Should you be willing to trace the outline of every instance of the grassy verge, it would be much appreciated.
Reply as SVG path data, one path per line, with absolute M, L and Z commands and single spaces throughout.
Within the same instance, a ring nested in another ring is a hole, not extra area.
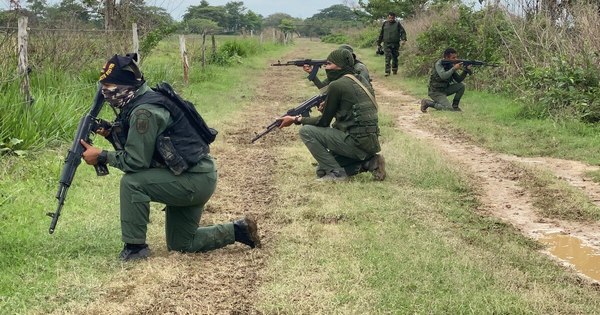
M 118 190 L 120 177 L 117 169 L 111 168 L 112 175 L 97 178 L 93 169 L 84 164 L 79 167 L 65 204 L 55 234 L 49 237 L 47 230 L 51 219 L 44 214 L 56 210 L 55 195 L 64 159 L 69 143 L 64 143 L 56 148 L 31 151 L 23 157 L 4 156 L 0 158 L 0 262 L 0 314 L 28 313 L 34 311 L 44 313 L 68 308 L 71 303 L 80 304 L 93 299 L 103 292 L 98 288 L 112 277 L 132 266 L 118 262 L 116 258 L 121 247 L 120 235 Z M 186 86 L 182 82 L 176 46 L 165 45 L 158 48 L 164 50 L 152 55 L 144 64 L 142 69 L 151 85 L 163 79 L 172 82 L 185 97 L 197 105 L 200 112 L 210 124 L 218 129 L 222 122 L 237 114 L 243 107 L 240 103 L 253 95 L 256 80 L 253 80 L 283 48 L 271 46 L 259 55 L 243 59 L 230 67 L 211 67 L 203 71 L 195 67 L 191 67 L 190 84 Z M 149 228 L 148 238 L 159 248 L 164 242 L 164 230 L 160 216 L 156 216 Z M 107 148 L 111 147 L 105 140 L 97 138 L 96 145 Z M 91 100 L 81 93 L 80 98 L 90 105 Z M 79 120 L 80 116 L 71 112 L 72 120 Z M 107 107 L 106 111 L 107 119 L 112 116 Z M 153 208 L 160 209 L 158 204 L 152 204 Z M 206 76 L 210 76 L 210 80 L 200 80 Z
M 514 167 L 520 170 L 519 179 L 519 185 L 529 192 L 534 200 L 533 205 L 540 211 L 542 216 L 548 218 L 553 218 L 576 221 L 591 222 L 596 221 L 600 219 L 600 209 L 580 190 L 556 178 L 556 176 L 543 169 L 528 167 L 513 162 Z
M 286 162 L 286 169 L 281 171 L 278 184 L 282 197 L 277 215 L 282 222 L 286 222 L 267 272 L 270 278 L 261 291 L 261 307 L 266 313 L 331 314 L 427 313 L 432 314 L 495 314 L 592 313 L 600 311 L 595 290 L 589 286 L 581 286 L 574 274 L 559 267 L 544 255 L 537 252 L 538 245 L 501 221 L 476 215 L 477 201 L 467 179 L 449 164 L 443 153 L 396 131 L 389 116 L 383 118 L 384 153 L 387 159 L 388 179 L 384 182 L 373 182 L 367 173 L 348 183 L 314 183 L 314 173 L 306 170 L 310 155 L 299 141 L 281 150 L 281 156 Z
M 546 256 L 537 252 L 540 246 L 501 221 L 478 215 L 475 210 L 478 204 L 472 185 L 448 160 L 444 153 L 433 149 L 428 145 L 398 132 L 393 126 L 395 118 L 387 116 L 384 109 L 381 121 L 383 137 L 383 152 L 387 159 L 388 179 L 384 182 L 372 182 L 369 174 L 362 174 L 347 184 L 315 183 L 312 169 L 306 163 L 313 159 L 299 140 L 279 150 L 285 166 L 280 172 L 278 184 L 281 198 L 276 216 L 285 224 L 277 242 L 277 247 L 267 271 L 269 278 L 261 290 L 261 307 L 266 313 L 333 314 L 427 313 L 432 314 L 496 314 L 594 313 L 598 311 L 597 292 L 593 287 L 581 284 L 575 274 L 558 266 Z M 383 60 L 370 55 L 371 50 L 357 50 L 356 55 L 367 63 L 375 81 L 383 79 Z M 401 84 L 412 85 L 417 92 L 424 92 L 421 83 L 414 81 L 393 81 L 399 89 Z M 436 114 L 435 119 L 445 119 L 445 113 Z
M 521 114 L 522 105 L 516 100 L 504 95 L 498 95 L 468 90 L 460 103 L 463 110 L 460 114 L 430 110 L 428 115 L 423 117 L 423 122 L 433 121 L 440 128 L 445 129 L 447 133 L 466 138 L 493 151 L 522 156 L 543 156 L 575 160 L 593 164 L 600 164 L 600 127 L 576 121 L 560 121 L 523 118 Z M 530 169 L 515 165 L 523 171 L 522 179 L 523 188 L 527 190 L 535 200 L 536 206 L 540 207 L 545 217 L 582 221 L 595 221 L 600 217 L 600 209 L 580 192 L 539 169 Z M 415 79 L 406 78 L 400 75 L 392 80 L 385 80 L 385 85 L 400 89 L 413 95 L 416 99 L 427 97 L 427 78 Z M 383 71 L 383 59 L 367 55 L 366 59 L 374 63 L 375 71 Z M 600 178 L 592 172 L 587 176 L 598 182 Z

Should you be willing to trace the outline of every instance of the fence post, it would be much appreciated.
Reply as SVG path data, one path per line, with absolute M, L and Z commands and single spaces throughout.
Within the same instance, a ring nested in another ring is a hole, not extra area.
M 184 75 L 184 83 L 188 85 L 188 72 L 189 66 L 185 44 L 185 39 L 184 35 L 179 35 L 179 37 L 180 51 L 183 65 Z
M 202 36 L 201 55 L 201 63 L 202 69 L 204 69 L 206 64 L 206 31 L 204 31 L 202 32 Z
M 133 48 L 133 52 L 137 54 L 139 59 L 139 41 L 137 24 L 135 23 L 132 24 Z
M 213 57 L 216 55 L 216 49 L 217 51 L 216 42 L 215 35 L 213 34 L 211 34 L 211 43 L 212 45 L 211 49 L 211 53 Z
M 29 76 L 28 53 L 27 55 L 28 41 L 28 35 L 27 31 L 28 17 L 23 16 L 18 19 L 18 51 L 19 55 L 18 64 L 18 74 L 21 78 L 21 87 L 20 85 L 21 92 L 25 97 L 26 102 L 29 106 L 33 104 L 33 99 L 30 93 Z

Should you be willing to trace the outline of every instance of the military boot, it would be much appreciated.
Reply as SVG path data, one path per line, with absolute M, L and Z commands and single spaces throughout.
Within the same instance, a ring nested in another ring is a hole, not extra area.
M 122 261 L 140 260 L 148 258 L 150 255 L 150 250 L 147 244 L 125 244 L 124 247 L 119 256 Z
M 242 243 L 251 247 L 252 248 L 256 247 L 261 248 L 261 243 L 260 238 L 258 233 L 257 224 L 255 220 L 249 216 L 245 216 L 244 218 L 233 221 L 234 229 L 235 241 Z
M 452 111 L 462 111 L 459 107 L 459 101 L 455 100 L 453 100 L 452 107 Z
M 385 161 L 383 155 L 379 154 L 377 154 L 364 163 L 363 167 L 366 171 L 370 171 L 373 175 L 374 180 L 378 181 L 382 181 L 386 178 Z
M 317 179 L 317 181 L 347 181 L 349 177 L 347 175 L 345 171 L 346 170 L 334 170 L 329 172 L 325 175 Z
M 393 75 L 397 75 L 398 69 L 392 69 L 392 73 Z
M 428 107 L 434 107 L 434 102 L 430 100 L 426 99 L 422 99 L 420 108 L 421 112 L 426 113 Z

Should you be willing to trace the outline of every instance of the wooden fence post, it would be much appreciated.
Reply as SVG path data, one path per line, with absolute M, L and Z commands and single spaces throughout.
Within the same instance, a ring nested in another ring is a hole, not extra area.
M 216 55 L 216 49 L 217 51 L 216 42 L 215 36 L 213 33 L 211 36 L 211 42 L 212 46 L 211 49 L 211 53 L 213 57 Z
M 137 54 L 138 54 L 138 61 L 139 59 L 139 41 L 137 24 L 135 23 L 132 24 L 133 48 L 133 52 Z
M 184 75 L 184 83 L 187 84 L 189 83 L 188 76 L 189 65 L 188 60 L 187 53 L 185 45 L 185 39 L 184 35 L 179 35 L 179 37 L 180 51 L 183 65 Z
M 201 63 L 202 69 L 204 69 L 206 64 L 206 31 L 204 31 L 202 32 L 202 36 L 201 55 Z
M 21 92 L 25 97 L 26 102 L 30 107 L 33 103 L 33 99 L 31 96 L 30 91 L 29 70 L 27 49 L 28 47 L 28 35 L 27 31 L 28 17 L 23 16 L 18 19 L 18 52 L 19 56 L 18 63 L 18 74 L 21 78 L 21 87 L 20 85 Z

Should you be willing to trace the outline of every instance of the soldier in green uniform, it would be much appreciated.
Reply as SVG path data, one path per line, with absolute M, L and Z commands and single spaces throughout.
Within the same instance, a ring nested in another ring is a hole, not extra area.
M 101 73 L 102 93 L 106 100 L 118 113 L 117 118 L 110 129 L 102 129 L 96 131 L 114 144 L 116 151 L 102 150 L 80 141 L 86 149 L 82 156 L 87 164 L 105 163 L 124 172 L 120 185 L 120 212 L 122 239 L 125 244 L 119 256 L 124 261 L 147 258 L 151 254 L 145 239 L 149 220 L 151 201 L 165 204 L 166 226 L 166 242 L 169 250 L 184 252 L 202 252 L 223 247 L 238 241 L 253 248 L 261 245 L 255 220 L 248 216 L 232 222 L 204 227 L 198 227 L 204 206 L 216 189 L 217 177 L 215 162 L 209 154 L 208 144 L 192 125 L 190 115 L 181 110 L 169 99 L 148 87 L 137 65 L 137 54 L 122 56 L 116 55 L 107 62 Z M 180 164 L 172 163 L 172 156 L 180 156 L 188 163 Z
M 452 48 L 447 48 L 443 54 L 443 59 L 437 60 L 431 73 L 428 89 L 428 95 L 434 100 L 422 99 L 420 109 L 424 114 L 430 106 L 438 110 L 446 110 L 461 111 L 459 104 L 465 90 L 465 86 L 462 82 L 471 71 L 469 66 L 464 70 L 462 63 L 443 63 L 444 60 L 456 60 L 458 57 L 456 50 Z M 450 103 L 447 96 L 454 95 L 453 101 Z M 463 70 L 460 74 L 456 71 Z
M 281 118 L 280 128 L 287 127 L 294 123 L 303 125 L 299 132 L 301 138 L 317 162 L 317 176 L 319 181 L 342 181 L 353 175 L 363 172 L 372 172 L 375 180 L 384 180 L 386 175 L 384 158 L 381 154 L 377 154 L 380 150 L 377 105 L 373 96 L 365 86 L 354 75 L 354 59 L 351 52 L 345 49 L 337 49 L 329 54 L 325 68 L 329 82 L 328 93 L 322 109 L 322 115 L 317 117 L 285 116 Z M 336 121 L 329 127 L 334 117 Z
M 363 85 L 365 85 L 374 96 L 374 90 L 371 83 L 371 79 L 369 75 L 369 72 L 365 64 L 359 60 L 357 58 L 353 51 L 353 49 L 350 45 L 346 44 L 339 45 L 339 49 L 345 49 L 350 51 L 354 59 L 354 67 L 353 65 L 354 72 Z M 322 88 L 326 87 L 330 83 L 328 79 L 321 81 L 316 75 L 313 82 L 318 89 L 323 90 L 323 94 L 327 92 Z M 309 65 L 304 65 L 303 70 L 308 73 L 311 73 L 313 67 Z
M 389 12 L 387 19 L 383 24 L 377 42 L 377 46 L 382 46 L 382 42 L 385 56 L 385 76 L 389 76 L 391 71 L 395 75 L 398 70 L 398 60 L 400 44 L 400 40 L 405 43 L 407 39 L 405 30 L 398 20 L 396 20 L 396 14 L 393 12 Z

